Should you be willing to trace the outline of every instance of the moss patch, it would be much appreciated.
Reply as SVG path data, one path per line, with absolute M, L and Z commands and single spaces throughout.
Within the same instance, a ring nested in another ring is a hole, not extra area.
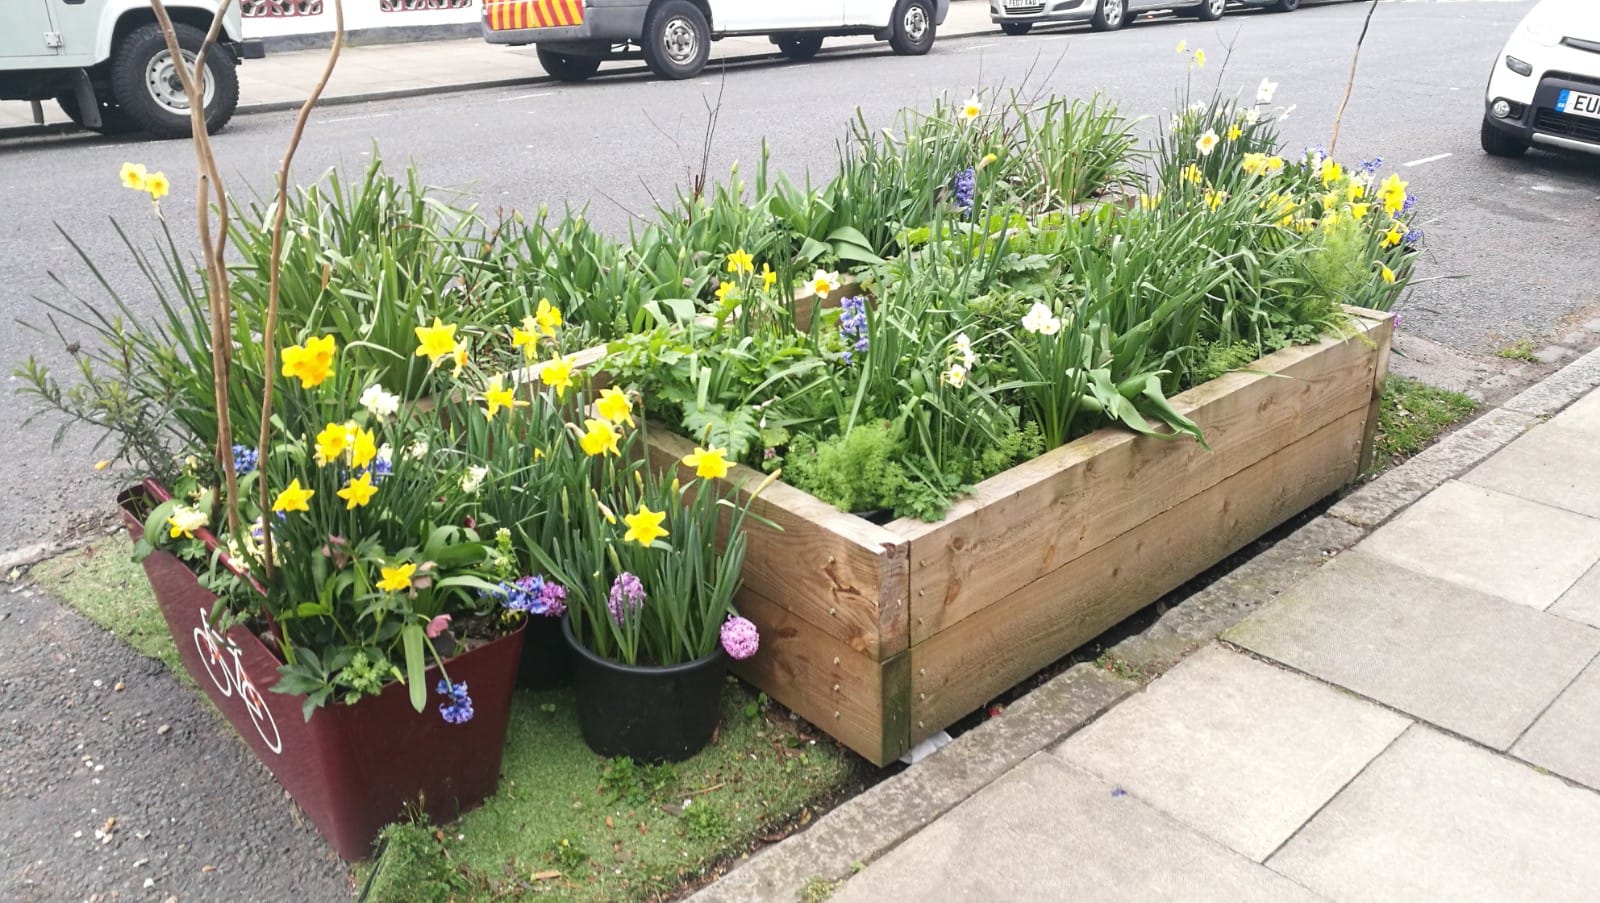
M 1372 471 L 1378 472 L 1399 464 L 1416 454 L 1450 428 L 1468 418 L 1479 408 L 1477 402 L 1462 394 L 1429 386 L 1408 378 L 1391 376 L 1387 381 L 1381 406 Z

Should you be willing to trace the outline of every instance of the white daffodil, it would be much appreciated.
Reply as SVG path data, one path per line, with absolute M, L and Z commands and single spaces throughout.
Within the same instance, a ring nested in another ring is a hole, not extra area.
M 375 384 L 366 389 L 360 397 L 360 404 L 374 416 L 380 419 L 385 419 L 396 414 L 401 399 L 396 395 L 385 391 L 381 385 Z
M 963 387 L 966 381 L 968 372 L 967 368 L 959 364 L 952 364 L 944 373 L 942 376 L 943 381 L 955 388 L 959 389 Z
M 1022 323 L 1023 328 L 1031 333 L 1049 336 L 1055 335 L 1060 331 L 1061 321 L 1048 306 L 1042 303 L 1035 303 L 1024 317 Z
M 1202 156 L 1209 156 L 1215 149 L 1220 139 L 1215 131 L 1209 129 L 1196 140 L 1196 148 Z
M 825 298 L 837 290 L 840 284 L 840 275 L 836 272 L 830 272 L 819 269 L 814 272 L 811 282 L 811 286 L 815 294 L 820 298 Z
M 461 487 L 464 493 L 471 495 L 476 494 L 485 480 L 489 469 L 481 466 L 473 466 L 468 468 L 461 480 Z
M 1272 102 L 1279 84 L 1264 77 L 1258 87 L 1256 98 L 1257 103 L 1263 105 L 1270 105 Z

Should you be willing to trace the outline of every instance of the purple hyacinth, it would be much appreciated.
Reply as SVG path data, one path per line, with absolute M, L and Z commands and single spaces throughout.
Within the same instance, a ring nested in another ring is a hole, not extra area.
M 641 581 L 635 574 L 624 572 L 613 581 L 608 600 L 608 610 L 614 623 L 621 625 L 642 607 L 646 597 L 646 593 Z
M 446 679 L 441 678 L 436 688 L 436 692 L 447 697 L 447 701 L 439 705 L 440 714 L 446 722 L 453 724 L 463 724 L 471 720 L 474 715 L 472 701 L 468 693 L 468 684 L 464 681 L 452 684 Z
M 1414 245 L 1422 239 L 1424 232 L 1420 229 L 1411 229 L 1404 234 L 1403 238 L 1403 242 L 1408 245 Z
M 964 214 L 969 213 L 973 207 L 976 184 L 976 169 L 971 166 L 956 175 L 952 181 L 953 201 L 955 207 Z
M 722 647 L 734 660 L 742 660 L 750 658 L 759 650 L 759 633 L 754 623 L 741 616 L 733 615 L 726 620 L 720 629 L 720 639 Z
M 255 450 L 243 445 L 232 445 L 232 452 L 234 460 L 234 470 L 237 476 L 241 477 L 255 471 L 258 465 L 258 455 Z
M 507 582 L 502 582 L 494 589 L 480 595 L 497 597 L 506 609 L 522 612 L 532 616 L 558 617 L 565 613 L 567 592 L 565 587 L 540 575 L 529 575 Z
M 842 353 L 841 358 L 846 363 L 852 363 L 854 353 L 865 353 L 870 346 L 864 296 L 855 296 L 841 300 L 841 314 L 838 326 L 841 339 L 852 346 Z
M 1383 158 L 1380 156 L 1369 160 L 1362 160 L 1360 164 L 1360 168 L 1362 172 L 1368 175 L 1373 174 L 1383 166 Z
M 1417 196 L 1413 193 L 1408 193 L 1403 202 L 1400 213 L 1404 215 L 1408 214 L 1413 210 L 1417 203 Z

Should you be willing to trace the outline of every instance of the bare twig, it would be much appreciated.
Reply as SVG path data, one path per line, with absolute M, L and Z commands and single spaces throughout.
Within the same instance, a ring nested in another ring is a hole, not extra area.
M 1359 62 L 1360 53 L 1378 4 L 1378 0 L 1372 0 L 1363 23 L 1362 29 L 1356 44 L 1345 92 L 1336 116 L 1329 145 L 1329 157 L 1334 155 L 1339 137 L 1342 119 L 1353 92 L 1353 88 Z
M 330 80 L 339 57 L 344 35 L 342 0 L 333 0 L 335 19 L 335 32 L 323 72 L 298 113 L 290 139 L 281 160 L 277 176 L 277 195 L 272 226 L 271 257 L 269 263 L 269 290 L 262 341 L 263 349 L 264 386 L 258 441 L 258 467 L 265 470 L 269 446 L 272 406 L 275 382 L 275 337 L 279 306 L 282 241 L 288 201 L 290 167 L 311 113 Z M 263 530 L 263 561 L 267 581 L 271 581 L 274 568 L 271 530 Z M 264 517 L 269 508 L 269 485 L 264 478 L 259 483 L 259 505 Z

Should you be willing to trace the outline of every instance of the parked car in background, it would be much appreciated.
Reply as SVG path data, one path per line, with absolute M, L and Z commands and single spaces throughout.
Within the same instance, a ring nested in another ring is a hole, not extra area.
M 43 121 L 38 103 L 53 99 L 73 121 L 87 128 L 109 133 L 140 131 L 161 138 L 189 136 L 191 129 L 189 105 L 168 46 L 147 0 L 3 0 L 0 26 L 0 100 L 25 100 L 35 102 L 35 121 Z M 218 46 L 206 57 L 205 118 L 208 131 L 216 131 L 227 123 L 238 105 L 239 87 L 236 67 L 242 59 L 262 57 L 262 44 L 243 40 L 240 5 L 233 2 L 225 14 Z M 219 7 L 219 0 L 169 0 L 166 4 L 184 59 L 192 65 Z
M 1541 0 L 1517 26 L 1494 63 L 1487 89 L 1480 137 L 1483 150 L 1493 156 L 1520 157 L 1531 145 L 1600 154 L 1600 3 L 1595 0 Z
M 768 36 L 789 59 L 804 60 L 815 56 L 827 36 L 870 35 L 889 44 L 897 54 L 916 55 L 927 53 L 934 43 L 937 27 L 944 22 L 951 0 L 829 0 L 815 3 L 798 0 L 484 0 L 482 30 L 487 42 L 512 46 L 534 44 L 539 61 L 548 74 L 562 81 L 581 81 L 595 74 L 605 60 L 642 59 L 657 76 L 670 79 L 692 78 L 706 66 L 712 41 L 728 36 L 749 35 Z
M 1264 7 L 1274 11 L 1289 12 L 1299 8 L 1302 0 L 990 0 L 991 21 L 999 25 L 1004 33 L 1013 36 L 1027 34 L 1036 24 L 1071 23 L 1088 22 L 1094 30 L 1109 31 L 1121 28 L 1135 15 L 1158 11 L 1170 11 L 1176 14 L 1193 16 L 1203 21 L 1215 21 L 1224 15 L 1229 2 L 1238 2 L 1244 5 Z

